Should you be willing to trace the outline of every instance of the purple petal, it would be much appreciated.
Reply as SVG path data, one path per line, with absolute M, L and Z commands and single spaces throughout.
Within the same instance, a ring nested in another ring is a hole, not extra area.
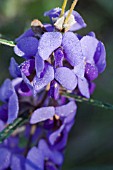
M 25 158 L 19 155 L 13 155 L 11 159 L 11 170 L 16 170 L 14 169 L 19 170 L 25 170 Z
M 89 32 L 88 35 L 92 37 L 96 38 L 96 36 L 94 32 Z
M 50 149 L 45 141 L 46 140 L 40 140 L 39 143 L 38 148 L 39 146 L 39 148 L 43 153 L 45 157 L 46 158 L 50 159 L 52 162 L 58 165 L 61 165 L 63 161 L 63 157 L 61 153 L 57 151 L 52 148 L 53 149 Z
M 44 69 L 44 61 L 38 54 L 38 52 L 35 57 L 35 62 L 36 74 L 39 79 L 40 77 L 40 75 Z
M 11 123 L 17 118 L 17 117 L 19 110 L 18 98 L 15 92 L 14 92 L 9 99 L 8 106 L 8 121 L 6 122 Z
M 75 112 L 77 108 L 77 107 L 74 101 L 69 102 L 68 104 L 61 106 L 59 106 L 55 108 L 55 112 L 58 116 L 62 117 L 66 117 L 73 112 Z
M 22 96 L 31 96 L 32 94 L 32 92 L 28 87 L 27 85 L 23 80 L 20 84 L 18 91 L 18 93 Z
M 0 121 L 0 132 L 4 129 L 5 125 L 3 121 L 1 119 Z
M 49 16 L 51 18 L 55 18 L 59 17 L 61 10 L 61 8 L 57 7 L 59 8 L 55 8 L 45 12 L 44 15 L 45 16 Z
M 13 93 L 13 89 L 12 84 L 10 79 L 6 79 L 2 85 L 0 89 L 0 100 L 4 102 L 6 102 Z
M 23 62 L 20 66 L 21 72 L 23 72 L 25 76 L 30 76 L 30 73 L 31 75 L 35 68 L 35 60 L 34 59 L 30 59 L 28 60 Z
M 94 62 L 94 54 L 95 54 L 98 43 L 98 40 L 96 38 L 89 36 L 85 36 L 79 41 L 81 42 L 82 50 L 83 54 L 86 59 L 86 62 L 92 64 L 93 66 Z
M 65 88 L 69 90 L 74 90 L 77 85 L 77 79 L 74 73 L 69 69 L 65 67 L 59 67 L 61 68 L 57 68 L 55 74 L 55 79 Z
M 29 29 L 20 36 L 18 38 L 17 37 L 15 41 L 17 42 L 21 40 L 21 39 L 26 37 L 30 37 L 34 36 L 34 33 L 31 28 Z
M 45 68 L 46 66 L 45 72 L 42 78 L 39 78 L 36 76 L 33 81 L 34 89 L 35 91 L 39 91 L 40 90 L 50 83 L 54 78 L 54 70 L 52 66 L 46 63 Z
M 97 78 L 98 76 L 98 71 L 97 67 L 88 63 L 86 65 L 85 72 L 86 78 L 89 80 L 93 80 Z
M 54 31 L 54 27 L 50 24 L 44 24 L 44 28 L 48 31 L 46 32 L 53 32 Z
M 85 60 L 81 61 L 81 63 L 75 66 L 73 72 L 74 70 L 75 75 L 80 78 L 83 78 L 84 77 L 85 69 L 85 61 L 83 61 Z
M 2 122 L 7 122 L 8 116 L 8 106 L 9 105 L 5 104 L 1 106 L 0 107 L 0 120 L 4 121 Z
M 9 150 L 5 148 L 0 148 L 0 156 L 1 154 L 0 161 L 0 170 L 2 170 L 6 168 L 8 168 L 8 167 L 10 164 L 10 160 L 11 154 Z
M 17 44 L 14 48 L 15 53 L 19 56 L 22 57 L 23 57 L 27 59 L 29 59 L 31 57 L 35 56 L 37 52 L 38 48 L 38 40 L 36 38 L 32 37 L 24 37 L 26 38 L 22 38 Z
M 32 124 L 38 123 L 39 122 L 44 121 L 53 117 L 55 113 L 55 111 L 54 107 L 50 106 L 51 107 L 43 107 L 38 109 L 34 111 L 31 117 L 30 122 Z
M 49 141 L 51 145 L 54 145 L 57 140 L 60 136 L 65 126 L 64 127 L 64 123 L 59 129 L 52 133 L 49 137 Z
M 99 73 L 102 73 L 104 70 L 106 66 L 106 53 L 104 45 L 102 42 L 99 42 L 98 44 L 94 58 L 96 65 L 98 69 Z
M 86 27 L 86 24 L 81 16 L 78 12 L 74 11 L 72 13 L 74 16 L 76 23 L 71 27 L 70 31 L 76 31 L 82 28 Z
M 47 60 L 54 50 L 55 50 L 59 47 L 60 47 L 62 40 L 62 34 L 59 32 L 47 32 L 43 34 L 39 42 L 38 51 L 40 56 L 43 60 Z
M 62 44 L 64 49 L 65 55 L 66 58 L 71 65 L 74 66 L 78 65 L 83 59 L 82 50 L 81 45 L 79 40 L 75 34 L 71 32 L 66 32 L 63 37 L 63 39 Z
M 80 91 L 80 93 L 84 96 L 88 98 L 90 97 L 89 88 L 89 86 L 87 81 L 84 77 L 83 79 L 78 78 L 78 87 Z
M 21 77 L 21 74 L 20 69 L 18 64 L 12 56 L 10 63 L 9 70 L 9 71 L 11 75 L 13 78 L 20 77 Z
M 60 48 L 58 48 L 54 53 L 55 62 L 55 66 L 56 68 L 59 67 L 63 66 L 63 62 L 64 54 L 62 49 Z
M 44 159 L 43 155 L 41 151 L 35 147 L 33 147 L 28 153 L 25 165 L 26 166 L 26 170 L 44 170 Z
M 49 95 L 56 100 L 59 98 L 59 84 L 55 81 L 53 80 L 50 85 L 50 88 Z
M 22 76 L 23 79 L 25 83 L 26 83 L 30 90 L 34 89 L 33 88 L 32 84 L 28 78 L 24 75 L 25 74 L 21 72 Z

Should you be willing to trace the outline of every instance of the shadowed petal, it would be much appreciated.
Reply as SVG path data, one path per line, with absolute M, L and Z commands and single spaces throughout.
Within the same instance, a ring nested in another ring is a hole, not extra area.
M 0 170 L 2 170 L 6 168 L 8 168 L 8 167 L 10 164 L 10 160 L 11 154 L 9 150 L 5 148 L 0 148 L 0 156 L 1 154 L 0 159 Z
M 62 34 L 59 32 L 46 32 L 48 33 L 44 33 L 41 38 L 39 42 L 38 50 L 40 57 L 44 60 L 48 59 L 52 52 L 58 48 L 61 44 L 62 40 Z
M 25 158 L 19 155 L 13 155 L 11 159 L 11 170 L 25 170 Z
M 52 118 L 55 113 L 55 111 L 54 107 L 50 106 L 52 107 L 43 107 L 38 109 L 34 111 L 31 117 L 30 122 L 32 124 L 34 124 L 48 119 Z
M 9 70 L 9 71 L 11 75 L 13 78 L 20 77 L 21 77 L 21 74 L 20 69 L 18 64 L 12 56 L 10 63 Z
M 59 67 L 61 68 L 57 68 L 55 74 L 55 79 L 65 88 L 69 90 L 74 90 L 77 84 L 77 79 L 74 73 L 69 69 L 65 67 Z
M 74 66 L 78 65 L 83 59 L 82 51 L 80 42 L 76 35 L 75 34 L 71 32 L 68 32 L 64 34 L 62 44 L 64 49 L 65 55 L 66 58 L 71 65 Z
M 87 81 L 84 77 L 83 79 L 78 78 L 78 86 L 80 91 L 82 95 L 88 98 L 90 97 L 89 88 L 89 86 Z

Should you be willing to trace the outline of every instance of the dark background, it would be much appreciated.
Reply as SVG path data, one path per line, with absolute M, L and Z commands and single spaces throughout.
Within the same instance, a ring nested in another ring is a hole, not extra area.
M 80 103 L 78 106 L 78 110 L 74 127 L 73 127 L 69 137 L 67 148 L 65 154 L 65 159 L 63 167 L 63 170 L 113 170 L 113 111 L 106 110 L 85 104 Z M 113 0 L 79 0 L 79 1 L 75 9 L 81 14 L 87 24 L 87 27 L 78 32 L 84 35 L 91 31 L 95 31 L 97 38 L 103 41 L 106 47 L 107 55 L 107 67 L 105 72 L 101 75 L 100 75 L 96 81 L 97 87 L 92 97 L 96 99 L 101 100 L 107 102 L 113 103 Z M 37 18 L 43 22 L 48 22 L 50 19 L 43 17 L 43 12 L 55 7 L 61 7 L 63 0 L 0 0 L 0 36 L 9 40 L 13 40 L 21 34 L 22 34 L 24 30 L 30 27 L 30 22 L 35 18 Z M 13 55 L 17 61 L 21 61 L 21 59 L 14 55 L 13 48 L 1 45 L 0 46 L 0 85 L 5 78 L 9 77 L 8 68 L 10 59 Z M 68 4 L 67 8 L 68 10 L 72 1 L 68 0 Z

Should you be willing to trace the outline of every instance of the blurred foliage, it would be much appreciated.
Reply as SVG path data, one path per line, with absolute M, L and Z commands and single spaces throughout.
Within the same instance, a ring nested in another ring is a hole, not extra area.
M 78 106 L 78 110 L 74 127 L 72 129 L 65 154 L 65 160 L 63 170 L 112 170 L 113 168 L 113 112 L 101 109 L 95 107 L 80 103 Z M 98 39 L 102 40 L 106 46 L 107 58 L 107 67 L 105 72 L 95 81 L 97 85 L 93 98 L 104 101 L 113 103 L 113 47 L 113 0 L 79 0 L 76 10 L 82 15 L 87 24 L 87 28 L 79 31 L 82 35 L 84 35 L 93 30 L 96 34 Z M 56 7 L 61 6 L 63 0 L 14 0 L 0 0 L 0 36 L 9 40 L 13 40 L 21 34 L 30 26 L 30 22 L 35 18 L 37 18 L 43 22 L 47 22 L 50 20 L 48 18 L 43 16 L 44 11 L 50 10 L 52 8 Z M 23 60 L 14 55 L 13 48 L 1 45 L 0 46 L 0 74 L 1 72 L 0 81 L 1 84 L 5 78 L 10 76 L 8 72 L 8 68 L 10 59 L 13 55 L 19 62 Z M 68 0 L 67 10 L 71 4 L 72 0 Z

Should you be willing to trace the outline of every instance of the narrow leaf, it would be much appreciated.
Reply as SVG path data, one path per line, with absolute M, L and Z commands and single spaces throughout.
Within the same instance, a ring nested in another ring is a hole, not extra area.
M 1 44 L 13 47 L 15 46 L 15 43 L 12 41 L 10 41 L 3 39 L 0 38 L 0 44 Z

